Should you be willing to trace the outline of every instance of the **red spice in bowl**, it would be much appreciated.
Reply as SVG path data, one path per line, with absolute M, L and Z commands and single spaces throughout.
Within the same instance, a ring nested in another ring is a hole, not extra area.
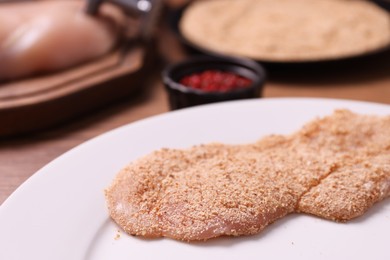
M 241 58 L 225 57 L 194 57 L 178 63 L 172 64 L 162 71 L 162 78 L 168 94 L 170 108 L 173 110 L 192 106 L 218 102 L 260 97 L 266 77 L 266 73 L 261 65 L 251 60 Z
M 249 79 L 231 72 L 228 72 L 216 70 L 207 70 L 205 71 L 191 74 L 184 77 L 180 80 L 180 84 L 207 92 L 224 92 L 248 87 L 252 84 L 252 80 Z

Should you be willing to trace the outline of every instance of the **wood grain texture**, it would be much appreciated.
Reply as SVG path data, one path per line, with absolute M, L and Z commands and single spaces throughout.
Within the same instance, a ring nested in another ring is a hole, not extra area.
M 72 69 L 24 80 L 7 83 L 0 85 L 0 121 L 4 123 L 0 125 L 0 136 L 13 135 L 41 129 L 51 126 L 93 110 L 101 106 L 131 94 L 138 89 L 139 82 L 143 76 L 147 65 L 145 61 L 147 59 L 146 50 L 143 46 L 135 45 L 125 52 L 119 49 L 100 59 Z

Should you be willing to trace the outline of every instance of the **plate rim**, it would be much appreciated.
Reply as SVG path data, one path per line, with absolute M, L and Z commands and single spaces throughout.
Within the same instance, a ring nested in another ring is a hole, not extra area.
M 0 219 L 1 217 L 1 213 L 4 206 L 7 207 L 9 200 L 13 200 L 14 193 L 19 193 L 22 188 L 32 179 L 38 178 L 35 176 L 41 175 L 40 171 L 41 172 L 48 167 L 49 167 L 58 160 L 78 149 L 82 146 L 84 146 L 94 142 L 106 136 L 113 135 L 118 131 L 122 131 L 126 128 L 136 125 L 148 123 L 148 122 L 171 115 L 183 113 L 187 113 L 187 111 L 191 111 L 207 109 L 207 107 L 226 106 L 236 103 L 263 102 L 296 101 L 294 102 L 305 101 L 330 102 L 336 102 L 356 104 L 380 106 L 389 107 L 390 109 L 390 104 L 380 103 L 368 101 L 353 100 L 347 99 L 328 98 L 308 97 L 275 97 L 273 98 L 268 98 L 241 100 L 227 101 L 196 106 L 168 112 L 151 116 L 144 118 L 125 124 L 102 133 L 92 138 L 88 139 L 72 148 L 66 151 L 47 163 L 35 172 L 18 186 L 6 199 L 0 206 Z
M 24 182 L 6 201 L 6 208 L 3 203 L 0 207 L 0 227 L 2 220 L 7 220 L 7 214 L 2 214 L 7 211 L 7 205 L 13 206 L 10 208 L 17 209 L 26 203 L 25 199 L 22 205 L 13 205 L 13 201 L 18 202 L 19 193 L 24 200 L 28 194 L 26 196 L 25 192 L 30 191 L 37 183 L 41 185 L 40 182 L 47 181 L 46 177 L 51 170 L 50 167 L 54 169 L 62 165 L 66 162 L 68 156 L 74 157 L 81 153 L 83 154 L 94 146 L 98 146 L 100 142 L 104 143 L 114 140 L 116 135 L 123 136 L 128 131 L 134 132 L 133 127 L 142 128 L 158 123 L 159 120 L 166 120 L 171 123 L 176 119 L 189 114 L 194 115 L 201 114 L 210 109 L 214 112 L 222 107 L 226 107 L 224 111 L 229 111 L 243 105 L 245 110 L 254 106 L 274 106 L 283 103 L 290 105 L 304 102 L 302 107 L 297 110 L 302 110 L 304 106 L 312 106 L 319 110 L 321 114 L 328 110 L 343 106 L 348 108 L 360 110 L 367 106 L 369 109 L 381 111 L 384 109 L 384 114 L 390 114 L 390 105 L 386 104 L 371 102 L 340 99 L 318 98 L 270 98 L 266 99 L 246 100 L 223 102 L 193 107 L 153 116 L 120 126 L 88 140 L 69 150 L 50 162 L 40 169 Z M 90 235 L 97 230 L 92 230 L 95 226 L 90 224 L 86 229 L 86 233 Z M 98 203 L 99 207 L 94 209 L 99 209 L 98 218 L 109 218 L 99 210 L 103 206 Z M 84 200 L 97 197 L 94 187 L 92 194 L 82 196 L 88 196 Z M 79 252 L 86 249 L 81 245 L 85 244 L 85 237 L 79 246 Z M 61 175 L 53 174 L 55 180 L 55 175 L 63 180 L 64 176 L 61 172 Z M 65 231 L 64 235 L 69 239 L 69 232 Z M 0 239 L 4 241 L 5 235 L 0 234 Z M 8 221 L 12 215 L 16 210 L 8 215 Z M 72 168 L 77 168 L 81 166 L 77 164 Z M 79 221 L 79 216 L 76 216 L 77 224 Z M 9 199 L 14 193 L 16 197 Z M 47 254 L 55 254 L 55 252 L 50 252 Z M 70 178 L 75 178 L 72 174 Z M 87 158 L 84 154 L 83 159 Z M 72 238 L 74 233 L 71 232 Z M 63 196 L 61 194 L 55 196 Z M 64 250 L 61 246 L 60 250 Z M 130 139 L 135 139 L 131 136 Z

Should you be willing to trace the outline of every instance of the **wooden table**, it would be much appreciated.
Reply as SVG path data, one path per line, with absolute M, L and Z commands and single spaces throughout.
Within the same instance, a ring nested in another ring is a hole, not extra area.
M 38 133 L 0 141 L 0 205 L 21 184 L 43 166 L 70 149 L 111 129 L 151 116 L 169 111 L 166 95 L 160 77 L 161 67 L 157 67 L 149 72 L 154 78 L 148 86 L 143 86 L 148 90 L 137 96 L 122 101 L 78 119 Z M 375 59 L 366 61 L 365 63 L 343 68 L 330 68 L 323 70 L 286 70 L 277 72 L 271 71 L 263 94 L 264 98 L 273 97 L 317 97 L 338 98 L 378 102 L 390 105 L 390 52 Z M 183 59 L 187 55 L 180 44 L 174 36 L 167 28 L 163 26 L 158 33 L 158 50 L 163 61 L 172 62 Z

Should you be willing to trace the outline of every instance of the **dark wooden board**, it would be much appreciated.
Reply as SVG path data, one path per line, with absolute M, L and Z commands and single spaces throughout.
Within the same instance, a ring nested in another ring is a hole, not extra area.
M 125 50 L 121 49 L 112 52 L 99 59 L 77 67 L 60 72 L 22 80 L 0 84 L 0 137 L 16 135 L 49 127 L 75 117 L 92 111 L 97 108 L 124 97 L 134 94 L 142 83 L 144 73 L 147 68 L 147 61 L 150 57 L 146 47 L 139 44 Z

